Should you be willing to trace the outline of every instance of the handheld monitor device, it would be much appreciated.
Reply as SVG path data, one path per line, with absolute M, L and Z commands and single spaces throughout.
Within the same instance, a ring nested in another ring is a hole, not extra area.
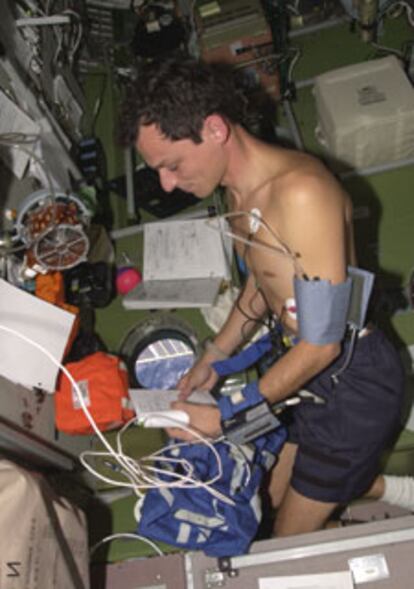
M 271 405 L 265 400 L 251 407 L 248 407 L 227 419 L 222 419 L 222 426 L 223 432 L 226 438 L 233 443 L 240 445 L 245 444 L 277 428 L 282 425 L 278 417 L 285 409 L 303 402 L 308 402 L 318 404 L 324 404 L 325 400 L 321 397 L 307 390 L 301 390 L 295 395 L 275 404 Z

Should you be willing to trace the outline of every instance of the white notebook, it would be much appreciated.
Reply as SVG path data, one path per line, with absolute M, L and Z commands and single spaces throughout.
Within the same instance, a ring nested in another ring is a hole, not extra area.
M 123 298 L 123 304 L 126 309 L 146 309 L 188 307 L 204 307 L 213 305 L 223 279 L 230 279 L 231 249 L 231 241 L 218 230 L 212 228 L 210 219 L 200 219 L 175 220 L 149 223 L 145 225 L 144 232 L 143 281 Z
M 171 403 L 178 399 L 179 391 L 175 389 L 171 390 L 149 389 L 129 389 L 129 396 L 137 416 L 142 416 L 154 412 L 166 411 L 171 409 Z M 199 404 L 204 404 L 215 405 L 216 401 L 210 393 L 206 391 L 194 391 L 188 399 L 188 402 Z

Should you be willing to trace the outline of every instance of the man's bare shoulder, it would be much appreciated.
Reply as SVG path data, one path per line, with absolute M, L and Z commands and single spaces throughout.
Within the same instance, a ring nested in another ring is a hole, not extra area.
M 305 252 L 309 252 L 317 249 L 317 244 L 331 243 L 333 248 L 339 248 L 337 240 L 341 238 L 343 230 L 352 217 L 352 207 L 350 199 L 339 183 L 323 164 L 313 157 L 299 152 L 288 152 L 284 168 L 279 167 L 279 173 L 273 178 L 261 202 L 261 213 L 269 224 L 292 251 L 299 252 L 304 256 Z M 318 256 L 322 255 L 318 249 Z
M 348 198 L 344 190 L 331 172 L 316 158 L 308 154 L 288 150 L 282 153 L 283 157 L 279 156 L 279 161 L 281 165 L 269 184 L 266 196 L 266 208 L 277 209 L 278 214 L 287 213 L 293 208 L 297 213 L 298 208 L 314 208 L 331 206 L 336 207 L 344 205 Z
M 267 290 L 269 300 L 278 300 L 278 293 L 283 292 L 283 296 L 289 296 L 292 273 L 295 267 L 310 276 L 318 276 L 339 283 L 344 279 L 346 259 L 352 259 L 345 247 L 351 236 L 352 208 L 350 199 L 337 180 L 319 160 L 304 153 L 275 148 L 262 151 L 265 166 L 261 166 L 261 182 L 258 187 L 243 204 L 245 212 L 257 209 L 263 222 L 252 239 L 259 244 L 270 246 L 269 251 L 263 247 L 252 248 L 250 255 L 251 268 L 262 287 Z M 277 273 L 274 267 L 277 255 Z

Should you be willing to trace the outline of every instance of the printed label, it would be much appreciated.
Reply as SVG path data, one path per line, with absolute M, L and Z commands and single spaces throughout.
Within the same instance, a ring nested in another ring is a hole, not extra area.
M 361 88 L 357 90 L 358 94 L 358 101 L 361 106 L 365 106 L 386 101 L 386 94 L 374 86 L 369 85 Z
M 84 380 L 85 381 L 77 381 L 78 391 L 72 384 L 72 401 L 74 409 L 81 409 L 81 402 L 79 398 L 79 391 L 86 406 L 89 407 L 91 403 L 90 398 L 89 392 L 88 381 Z

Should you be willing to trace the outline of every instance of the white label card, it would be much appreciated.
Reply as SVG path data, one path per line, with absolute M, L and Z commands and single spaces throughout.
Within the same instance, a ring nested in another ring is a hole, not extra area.
M 72 383 L 72 398 L 73 406 L 75 410 L 82 409 L 81 402 L 79 398 L 79 394 L 81 394 L 85 405 L 88 407 L 92 404 L 90 399 L 88 381 L 86 380 L 76 382 L 78 389 L 76 389 Z
M 349 571 L 314 574 L 289 576 L 283 576 L 264 578 L 259 578 L 259 589 L 354 589 L 351 572 Z
M 353 558 L 348 561 L 349 566 L 352 573 L 355 584 L 360 584 L 368 582 L 372 582 L 390 577 L 389 571 L 385 557 L 383 554 L 377 554 L 375 555 L 371 555 Z

